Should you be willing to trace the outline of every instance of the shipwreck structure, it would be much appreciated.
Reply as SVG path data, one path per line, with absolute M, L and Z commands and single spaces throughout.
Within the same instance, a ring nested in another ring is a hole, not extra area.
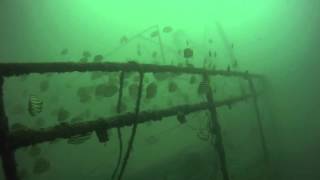
M 257 103 L 258 97 L 262 92 L 257 92 L 255 88 L 254 81 L 265 81 L 263 76 L 246 72 L 240 72 L 229 70 L 212 70 L 190 67 L 180 67 L 165 65 L 141 64 L 132 62 L 126 63 L 70 63 L 62 62 L 60 63 L 4 63 L 0 64 L 0 143 L 0 149 L 4 173 L 7 180 L 19 180 L 16 169 L 15 150 L 20 148 L 61 138 L 69 138 L 73 136 L 94 132 L 97 134 L 100 142 L 106 142 L 108 139 L 106 132 L 112 128 L 120 128 L 126 126 L 132 126 L 132 132 L 127 151 L 123 158 L 124 160 L 122 166 L 118 166 L 120 173 L 118 179 L 121 179 L 130 155 L 131 148 L 133 143 L 138 124 L 144 123 L 150 121 L 159 121 L 166 117 L 172 116 L 176 116 L 180 123 L 184 123 L 188 114 L 199 111 L 209 111 L 210 117 L 213 127 L 213 133 L 215 137 L 215 148 L 219 156 L 220 168 L 224 180 L 229 180 L 228 167 L 226 161 L 226 156 L 224 148 L 220 125 L 217 116 L 217 108 L 224 106 L 230 106 L 236 103 L 250 99 L 253 101 L 253 107 L 256 113 L 256 117 L 259 127 L 259 134 L 264 153 L 264 158 L 268 164 L 268 152 L 261 121 L 259 108 Z M 33 73 L 41 73 L 39 74 L 52 73 L 89 72 L 89 71 L 120 72 L 120 85 L 118 101 L 118 115 L 111 117 L 103 117 L 86 122 L 81 122 L 73 124 L 63 123 L 53 127 L 38 129 L 26 129 L 10 132 L 8 124 L 9 119 L 5 113 L 5 109 L 3 99 L 3 85 L 6 77 L 23 75 Z M 205 93 L 206 98 L 206 102 L 194 104 L 188 104 L 176 106 L 164 109 L 147 111 L 140 111 L 141 97 L 143 89 L 143 81 L 145 73 L 164 73 L 195 74 L 202 75 L 203 81 L 207 82 L 209 90 Z M 251 93 L 236 97 L 220 101 L 216 101 L 211 87 L 209 82 L 211 76 L 239 77 L 247 80 Z M 139 89 L 134 112 L 124 113 L 120 112 L 120 107 L 122 95 L 123 77 L 126 72 L 138 72 L 140 76 L 139 81 Z

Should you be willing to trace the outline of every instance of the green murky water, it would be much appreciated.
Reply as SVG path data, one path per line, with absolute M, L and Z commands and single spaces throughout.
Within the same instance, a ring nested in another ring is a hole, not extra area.
M 247 71 L 264 75 L 268 80 L 268 91 L 258 100 L 269 152 L 272 175 L 271 179 L 319 179 L 319 138 L 320 116 L 318 112 L 319 104 L 319 54 L 320 40 L 319 33 L 320 3 L 316 0 L 305 2 L 294 0 L 277 0 L 261 1 L 257 0 L 199 1 L 156 1 L 48 0 L 44 1 L 18 0 L 11 1 L 4 0 L 0 1 L 0 62 L 77 62 L 81 63 L 100 62 L 135 62 L 139 63 L 228 70 Z M 33 75 L 5 78 L 4 89 L 4 103 L 11 130 L 28 127 L 34 129 L 46 128 L 64 123 L 75 123 L 92 121 L 100 117 L 109 117 L 117 115 L 116 109 L 119 86 L 119 72 L 108 73 L 94 72 L 74 73 Z M 175 117 L 169 117 L 157 122 L 150 122 L 138 125 L 136 136 L 123 180 L 209 180 L 222 179 L 218 155 L 208 130 L 209 115 L 206 110 L 186 116 L 188 123 L 180 124 Z M 111 129 L 109 133 L 109 140 L 106 144 L 100 143 L 95 133 L 71 139 L 63 139 L 16 150 L 17 169 L 22 179 L 40 180 L 63 179 L 92 180 L 110 179 L 117 162 L 119 151 L 119 142 L 116 129 Z M 218 108 L 218 119 L 221 125 L 227 165 L 231 180 L 257 180 L 268 179 L 265 171 L 259 131 L 252 100 L 233 105 L 231 110 L 226 107 Z M 145 73 L 141 104 L 141 111 L 160 110 L 179 105 L 200 103 L 205 101 L 205 97 L 199 93 L 198 87 L 202 80 L 202 76 L 186 74 L 178 75 Z M 220 101 L 250 92 L 247 82 L 241 78 L 215 76 L 211 78 L 215 99 Z M 125 76 L 123 94 L 123 113 L 134 111 L 139 78 L 138 73 L 130 73 Z M 125 153 L 131 132 L 131 127 L 124 127 L 122 132 Z M 34 100 L 30 102 L 30 94 L 43 103 Z M 4 172 L 0 170 L 0 179 L 4 179 Z M 30 103 L 33 109 L 30 114 Z

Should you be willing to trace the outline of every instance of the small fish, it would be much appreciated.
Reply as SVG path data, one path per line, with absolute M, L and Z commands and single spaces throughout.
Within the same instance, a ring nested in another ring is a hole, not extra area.
M 173 28 L 170 26 L 165 26 L 163 29 L 164 34 L 165 33 L 169 33 L 173 31 Z
M 214 43 L 213 42 L 213 41 L 210 37 L 208 40 L 209 45 L 210 44 Z
M 212 53 L 211 50 L 209 50 L 208 55 L 210 57 L 212 57 Z
M 120 43 L 123 44 L 127 44 L 128 43 L 128 39 L 127 36 L 122 36 L 120 39 Z
M 218 57 L 217 56 L 217 52 L 215 50 L 214 54 L 214 58 Z
M 103 56 L 101 55 L 96 55 L 94 58 L 93 62 L 102 62 L 103 60 Z
M 149 84 L 146 89 L 146 97 L 147 99 L 151 99 L 155 97 L 157 94 L 157 84 L 154 82 L 153 82 Z
M 230 43 L 232 44 L 230 45 L 231 49 L 234 49 L 234 43 Z
M 231 69 L 229 64 L 227 67 L 227 72 L 230 72 Z
M 152 32 L 151 32 L 150 36 L 151 38 L 155 38 L 155 37 L 159 36 L 159 31 L 157 30 Z
M 184 56 L 184 58 L 192 58 L 193 56 L 193 50 L 190 48 L 185 48 L 183 52 Z
M 91 57 L 91 53 L 89 51 L 85 50 L 85 52 L 84 50 L 82 54 L 83 56 L 83 57 L 87 58 Z
M 47 159 L 40 157 L 36 159 L 33 166 L 33 173 L 36 174 L 42 174 L 46 172 L 51 168 L 51 164 Z
M 28 107 L 28 111 L 31 116 L 35 116 L 40 113 L 42 112 L 43 106 L 43 101 L 36 96 L 35 95 L 31 95 L 29 96 Z
M 39 86 L 40 90 L 40 92 L 46 92 L 49 88 L 49 84 L 50 86 L 49 81 L 48 79 L 41 81 Z
M 59 53 L 62 55 L 67 55 L 69 51 L 66 47 L 65 49 L 64 49 Z

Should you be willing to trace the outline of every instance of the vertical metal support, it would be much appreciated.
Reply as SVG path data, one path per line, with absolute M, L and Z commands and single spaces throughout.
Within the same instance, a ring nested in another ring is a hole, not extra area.
M 222 172 L 223 180 L 229 180 L 229 176 L 227 167 L 226 158 L 225 152 L 223 144 L 223 138 L 221 132 L 221 127 L 218 121 L 216 107 L 214 103 L 214 97 L 213 99 L 212 89 L 210 85 L 210 80 L 208 74 L 204 74 L 203 79 L 204 81 L 208 83 L 208 90 L 206 94 L 206 98 L 208 103 L 208 109 L 210 113 L 210 117 L 213 125 L 215 135 L 216 135 L 215 147 L 219 156 L 221 172 Z
M 253 96 L 253 102 L 254 108 L 256 115 L 256 119 L 258 124 L 259 134 L 260 139 L 263 152 L 264 160 L 266 164 L 266 167 L 268 171 L 270 170 L 269 167 L 270 169 L 269 163 L 270 163 L 268 147 L 267 146 L 262 123 L 261 119 L 260 108 L 259 110 L 257 95 L 256 90 L 254 86 L 253 80 L 249 77 L 247 78 L 249 85 L 249 86 L 251 93 Z
M 2 159 L 2 164 L 4 171 L 5 176 L 7 180 L 17 180 L 19 179 L 17 175 L 16 163 L 13 149 L 11 149 L 9 139 L 8 141 L 9 132 L 9 128 L 7 116 L 6 117 L 4 106 L 4 102 L 3 98 L 4 96 L 3 91 L 4 77 L 0 75 L 0 152 Z

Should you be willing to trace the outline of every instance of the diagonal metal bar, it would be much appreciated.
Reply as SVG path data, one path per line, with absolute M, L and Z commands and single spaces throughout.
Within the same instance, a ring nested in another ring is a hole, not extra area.
M 208 86 L 208 90 L 206 94 L 206 98 L 208 103 L 208 109 L 210 113 L 210 117 L 213 125 L 213 130 L 216 137 L 215 140 L 215 145 L 217 152 L 219 156 L 221 172 L 222 172 L 223 180 L 229 180 L 228 167 L 227 169 L 226 157 L 224 148 L 223 143 L 223 138 L 221 132 L 221 127 L 218 121 L 217 112 L 216 108 L 217 108 L 216 104 L 215 103 L 212 91 L 210 84 L 210 80 L 208 75 L 206 74 L 204 74 L 203 79 L 207 84 Z
M 264 160 L 265 161 L 267 170 L 269 171 L 270 166 L 269 152 L 266 140 L 264 131 L 262 122 L 261 117 L 260 109 L 259 108 L 257 95 L 256 88 L 255 88 L 253 80 L 251 78 L 247 78 L 248 82 L 251 93 L 253 96 L 252 101 L 253 99 L 254 110 L 256 115 L 257 125 L 258 123 L 259 136 L 262 148 Z M 269 173 L 268 175 L 270 175 Z

